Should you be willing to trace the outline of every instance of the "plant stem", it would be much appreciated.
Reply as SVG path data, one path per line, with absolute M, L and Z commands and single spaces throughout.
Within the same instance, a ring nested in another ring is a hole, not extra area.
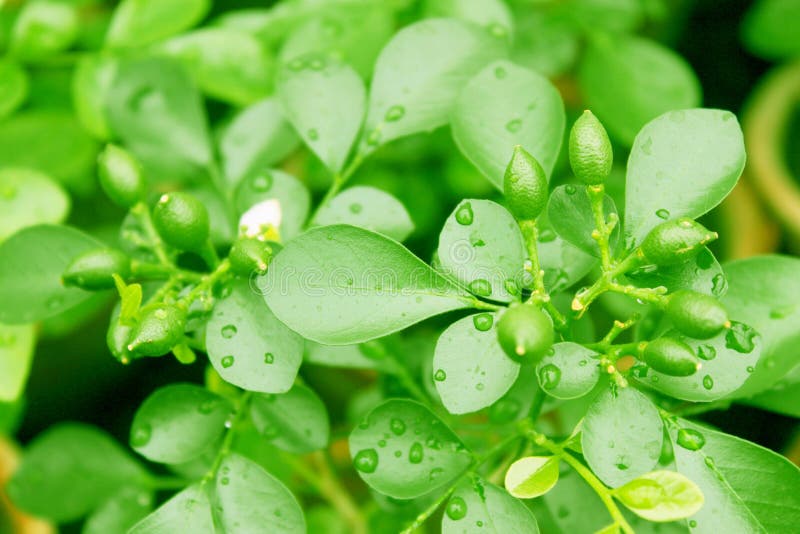
M 622 285 L 615 282 L 617 277 L 641 265 L 643 258 L 641 251 L 637 249 L 616 265 L 611 265 L 608 270 L 604 269 L 602 274 L 589 288 L 579 291 L 573 300 L 571 307 L 578 317 L 582 316 L 594 300 L 607 291 L 612 291 L 630 295 L 650 301 L 656 301 L 654 295 L 660 295 L 666 292 L 666 288 L 639 288 L 629 285 Z M 644 297 L 639 296 L 640 291 Z M 660 296 L 657 300 L 661 302 Z
M 203 479 L 203 483 L 209 482 L 215 477 L 224 458 L 230 453 L 237 428 L 247 416 L 249 406 L 253 393 L 249 391 L 245 391 L 239 398 L 236 408 L 229 425 L 226 423 L 226 431 L 222 443 L 212 466 Z
M 535 220 L 525 220 L 518 223 L 524 239 L 528 254 L 530 265 L 525 267 L 533 277 L 534 285 L 534 290 L 530 298 L 539 300 L 547 310 L 553 320 L 555 328 L 560 332 L 565 333 L 567 326 L 567 320 L 557 309 L 553 304 L 547 291 L 544 284 L 544 272 L 541 268 L 538 252 L 537 241 L 538 243 L 538 232 Z
M 348 166 L 341 172 L 334 174 L 331 185 L 322 199 L 308 219 L 308 225 L 312 224 L 320 210 L 328 204 L 331 200 L 342 188 L 364 161 L 366 155 L 363 151 L 359 150 L 355 155 Z
M 438 508 L 447 500 L 454 491 L 458 482 L 460 482 L 463 477 L 463 476 L 458 478 L 456 483 L 452 485 L 442 494 L 427 508 L 415 518 L 413 522 L 406 527 L 400 534 L 412 534 L 423 525 L 428 518 L 435 513 Z
M 131 208 L 131 213 L 138 218 L 141 223 L 143 228 L 149 239 L 155 253 L 159 261 L 162 265 L 174 267 L 173 263 L 169 258 L 163 243 L 153 224 L 150 210 L 148 206 L 145 202 L 140 202 Z
M 611 271 L 611 253 L 609 247 L 609 241 L 610 235 L 616 223 L 616 218 L 612 223 L 607 223 L 604 208 L 605 193 L 603 184 L 591 185 L 587 187 L 587 193 L 590 200 L 596 232 L 591 233 L 598 245 L 601 256 L 601 265 L 604 272 Z
M 214 271 L 207 275 L 185 296 L 181 300 L 187 307 L 196 299 L 199 297 L 210 288 L 230 270 L 230 263 L 227 258 L 221 262 Z

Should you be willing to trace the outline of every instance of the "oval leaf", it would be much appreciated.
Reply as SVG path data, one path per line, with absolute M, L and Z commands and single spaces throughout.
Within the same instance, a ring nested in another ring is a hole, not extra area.
M 131 487 L 126 487 L 111 497 L 91 514 L 85 521 L 81 534 L 106 534 L 116 532 L 126 532 L 135 524 L 152 511 L 154 497 L 152 493 L 141 488 Z
M 674 521 L 686 518 L 696 513 L 702 507 L 704 500 L 702 492 L 697 485 L 685 476 L 674 471 L 658 470 L 641 476 L 616 489 L 614 495 L 627 507 L 642 518 L 655 522 L 665 522 Z
M 106 37 L 106 43 L 113 47 L 136 47 L 143 46 L 181 32 L 193 26 L 202 20 L 211 7 L 211 2 L 207 0 L 123 0 L 114 11 Z
M 520 501 L 512 497 L 504 490 L 477 477 L 473 477 L 472 480 L 465 480 L 460 483 L 447 503 L 442 521 L 442 534 L 457 534 L 476 531 L 498 534 L 538 534 L 539 530 L 536 519 L 531 511 Z
M 27 97 L 29 89 L 29 79 L 27 73 L 21 66 L 11 59 L 2 59 L 0 62 L 0 119 L 1 119 L 12 113 L 24 102 Z
M 570 243 L 583 251 L 599 257 L 600 251 L 596 240 L 592 237 L 592 233 L 595 228 L 594 218 L 586 186 L 569 184 L 557 187 L 551 194 L 548 201 L 548 218 L 551 225 L 557 234 Z M 604 198 L 604 211 L 607 220 L 611 213 L 617 214 L 617 210 L 613 200 L 607 194 Z M 619 236 L 619 224 L 613 228 L 609 243 L 613 251 Z
M 35 325 L 10 325 L 0 324 L 0 401 L 11 402 L 17 400 L 23 392 L 28 376 L 36 342 Z
M 528 499 L 540 496 L 548 492 L 557 483 L 559 475 L 559 461 L 558 457 L 529 456 L 516 460 L 508 469 L 505 476 L 505 487 L 512 496 L 522 499 Z
M 414 229 L 414 225 L 404 205 L 395 197 L 377 188 L 366 186 L 354 186 L 337 195 L 319 209 L 314 217 L 313 224 L 319 226 L 338 224 L 347 224 L 371 230 L 385 235 L 400 242 L 404 241 Z
M 334 225 L 310 230 L 289 242 L 275 257 L 264 280 L 264 297 L 278 318 L 303 336 L 324 344 L 348 344 L 366 341 L 395 332 L 431 316 L 469 306 L 471 298 L 465 292 L 437 273 L 397 242 L 376 233 L 346 225 Z
M 255 395 L 251 404 L 251 418 L 256 429 L 274 445 L 279 448 L 293 453 L 302 454 L 325 448 L 329 441 L 330 426 L 326 407 L 313 390 L 297 383 L 288 392 L 278 395 Z
M 600 377 L 599 358 L 598 354 L 578 344 L 570 342 L 564 342 L 553 344 L 552 353 L 547 355 L 537 365 L 537 376 L 541 387 L 550 396 L 562 399 L 571 399 L 584 396 L 594 389 Z
M 70 208 L 70 198 L 60 186 L 45 175 L 33 170 L 18 168 L 8 168 L 0 170 L 0 228 L 0 243 L 20 229 L 38 224 L 59 224 L 66 218 Z
M 212 515 L 211 505 L 205 484 L 196 483 L 183 490 L 171 498 L 152 513 L 137 523 L 129 530 L 127 534 L 172 534 L 176 532 L 191 532 L 195 534 L 213 534 L 217 532 Z

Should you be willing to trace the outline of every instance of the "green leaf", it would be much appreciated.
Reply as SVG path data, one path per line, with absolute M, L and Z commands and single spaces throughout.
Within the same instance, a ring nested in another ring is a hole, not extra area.
M 246 34 L 222 28 L 205 28 L 174 37 L 165 42 L 159 47 L 159 51 L 176 60 L 185 66 L 200 89 L 209 96 L 237 105 L 244 105 L 252 103 L 268 95 L 272 86 L 273 59 L 269 51 L 256 38 Z
M 225 430 L 225 423 L 232 411 L 232 406 L 227 400 L 201 387 L 189 384 L 173 384 L 158 389 L 147 398 L 138 409 L 131 426 L 130 444 L 133 449 L 151 461 L 176 464 L 189 461 L 201 455 L 206 449 L 217 441 Z
M 505 487 L 512 496 L 522 499 L 529 499 L 541 496 L 549 491 L 557 483 L 559 475 L 559 459 L 555 456 L 528 456 L 517 460 L 509 467 L 505 475 Z
M 279 202 L 280 208 L 278 218 L 280 222 L 278 230 L 283 241 L 287 241 L 300 233 L 308 216 L 311 201 L 309 192 L 303 183 L 293 176 L 276 169 L 265 169 L 242 181 L 236 189 L 235 198 L 235 204 L 236 210 L 240 216 L 255 205 L 274 198 Z
M 797 31 L 796 21 L 800 19 L 800 3 L 795 0 L 760 0 L 753 3 L 745 16 L 742 26 L 742 39 L 747 48 L 753 53 L 769 60 L 794 59 L 800 54 L 800 35 Z
M 29 78 L 26 71 L 12 59 L 0 59 L 0 119 L 4 118 L 12 113 L 23 104 L 27 97 L 29 89 Z
M 365 132 L 367 144 L 373 147 L 410 134 L 433 130 L 447 123 L 457 95 L 467 80 L 484 66 L 504 53 L 503 42 L 486 31 L 454 19 L 430 19 L 415 23 L 400 30 L 384 48 L 377 60 L 371 88 Z
M 569 12 L 574 6 L 574 2 L 562 8 L 537 10 L 532 9 L 518 10 L 515 14 L 515 24 L 514 47 L 510 57 L 515 63 L 535 71 L 552 79 L 570 69 L 578 56 L 579 48 L 579 33 L 572 20 Z
M 0 324 L 0 402 L 12 402 L 17 400 L 23 392 L 28 376 L 33 356 L 36 339 L 34 325 L 10 325 Z
M 639 131 L 646 123 L 668 111 L 696 107 L 701 103 L 701 90 L 699 82 L 688 63 L 678 54 L 651 40 L 629 35 L 599 35 L 590 40 L 578 69 L 578 81 L 587 105 L 600 119 L 611 135 L 629 147 Z M 678 152 L 674 157 L 684 157 Z
M 107 112 L 111 129 L 142 163 L 150 179 L 196 179 L 196 174 L 209 165 L 212 160 L 210 139 L 201 97 L 192 81 L 180 66 L 173 61 L 165 58 L 146 57 L 121 61 L 108 95 Z
M 488 408 L 488 417 L 491 424 L 501 425 L 527 417 L 538 389 L 534 366 L 521 366 L 517 379 L 509 390 L 499 399 Z
M 251 177 L 282 160 L 298 146 L 299 138 L 285 116 L 277 98 L 270 97 L 250 106 L 239 112 L 221 132 L 218 142 L 225 178 L 230 185 L 234 186 L 247 176 Z
M 267 305 L 256 287 L 251 287 L 246 280 L 232 282 L 230 294 L 216 303 L 206 330 L 206 344 L 210 361 L 222 378 L 230 383 L 247 390 L 269 393 L 284 393 L 292 387 L 302 360 L 303 352 L 303 339 L 278 320 Z M 270 267 L 271 272 L 274 268 L 274 262 Z
M 777 488 L 800 488 L 800 470 L 784 457 L 755 444 L 678 419 L 678 426 L 701 434 L 702 446 L 697 450 L 690 450 L 680 445 L 677 428 L 670 428 L 677 470 L 698 485 L 705 499 L 705 504 L 691 519 L 692 532 L 700 534 L 726 532 L 791 532 L 800 521 L 800 495 L 794 491 L 782 491 Z
M 202 20 L 210 9 L 212 3 L 208 0 L 123 0 L 114 11 L 106 37 L 106 44 L 111 47 L 138 47 L 152 43 L 181 32 L 190 28 Z
M 363 81 L 351 67 L 332 57 L 319 54 L 312 54 L 296 58 L 281 68 L 278 81 L 277 93 L 286 112 L 286 116 L 306 144 L 335 175 L 346 165 L 347 157 L 359 131 L 364 117 L 366 101 L 366 91 Z
M 786 415 L 791 417 L 800 418 L 800 366 L 796 366 L 772 387 L 753 397 L 737 400 L 739 402 L 766 410 Z
M 495 61 L 484 68 L 470 80 L 459 94 L 451 115 L 453 137 L 461 152 L 499 189 L 503 190 L 503 177 L 515 145 L 521 145 L 539 161 L 548 177 L 552 171 L 561 147 L 565 125 L 564 106 L 559 92 L 545 77 L 507 61 Z
M 111 497 L 101 505 L 87 518 L 82 530 L 81 534 L 103 534 L 127 532 L 129 528 L 151 512 L 153 505 L 154 498 L 153 494 L 146 490 L 134 487 L 125 487 Z
M 426 17 L 443 17 L 457 19 L 485 27 L 499 36 L 506 35 L 510 36 L 513 32 L 513 23 L 512 14 L 509 8 L 503 0 L 425 0 L 424 5 Z
M 625 197 L 625 226 L 626 246 L 631 247 L 642 240 L 650 230 L 666 219 L 682 217 L 696 218 L 706 213 L 722 201 L 736 184 L 745 163 L 745 156 L 742 133 L 735 116 L 731 112 L 708 109 L 691 109 L 666 113 L 645 125 L 636 137 L 628 162 Z M 665 195 L 664 190 L 680 191 L 679 195 Z
M 669 293 L 684 289 L 688 289 L 720 298 L 727 292 L 728 286 L 727 278 L 720 264 L 708 248 L 703 248 L 695 258 L 687 262 L 671 266 L 646 266 L 626 274 L 629 281 L 640 287 L 654 287 L 663 286 L 667 288 Z
M 30 60 L 40 59 L 67 49 L 73 44 L 77 36 L 79 28 L 78 12 L 75 6 L 68 3 L 49 0 L 40 0 L 33 2 L 29 2 L 23 5 L 17 16 L 10 36 L 9 49 L 14 56 Z
M 302 534 L 307 531 L 303 512 L 294 496 L 282 483 L 257 464 L 237 454 L 230 454 L 222 462 L 216 479 L 215 496 L 221 511 L 221 526 L 224 532 L 273 532 L 277 534 Z
M 117 66 L 117 59 L 111 56 L 87 54 L 77 61 L 72 81 L 72 97 L 74 110 L 82 126 L 94 137 L 103 140 L 111 139 L 112 135 L 105 111 L 109 91 L 115 78 Z
M 469 199 L 461 202 L 447 219 L 439 236 L 438 257 L 442 272 L 459 281 L 473 293 L 496 301 L 509 302 L 520 299 L 521 291 L 526 282 L 524 267 L 527 256 L 526 248 L 518 223 L 505 208 L 489 200 Z
M 459 414 L 474 412 L 490 405 L 499 399 L 512 387 L 519 373 L 520 365 L 507 356 L 497 341 L 497 332 L 494 326 L 498 314 L 490 313 L 481 313 L 465 317 L 450 325 L 441 335 L 437 343 L 433 360 L 433 373 L 434 383 L 444 405 L 450 413 Z
M 105 433 L 93 427 L 76 423 L 62 423 L 51 427 L 34 439 L 28 447 L 21 465 L 7 486 L 8 495 L 17 506 L 34 515 L 47 518 L 57 522 L 69 522 L 82 517 L 99 506 L 123 487 L 146 484 L 148 475 L 122 448 Z
M 569 184 L 557 187 L 551 194 L 548 201 L 548 216 L 550 223 L 557 234 L 568 242 L 584 251 L 597 257 L 601 256 L 597 242 L 591 235 L 595 227 L 594 218 L 586 186 Z M 603 204 L 607 220 L 610 214 L 617 214 L 617 210 L 613 200 L 606 194 Z M 619 224 L 612 231 L 609 244 L 613 250 L 616 245 L 619 235 Z
M 172 534 L 176 532 L 190 532 L 194 534 L 216 534 L 217 532 L 212 515 L 211 505 L 205 484 L 197 483 L 186 488 L 171 498 L 152 513 L 137 523 L 129 530 L 127 534 Z
M 2 168 L 0 172 L 0 243 L 23 228 L 39 224 L 50 223 L 55 224 L 63 222 L 69 212 L 71 203 L 69 197 L 62 188 L 45 175 L 37 171 L 21 168 Z
M 633 33 L 642 22 L 645 17 L 645 9 L 643 3 L 637 0 L 574 0 L 567 9 L 571 11 L 570 15 L 574 17 L 576 23 L 586 30 L 591 31 L 601 29 L 619 33 Z
M 765 390 L 773 385 L 797 364 L 797 345 L 800 340 L 800 281 L 797 275 L 800 264 L 800 259 L 783 256 L 765 256 L 729 262 L 725 266 L 729 289 L 722 301 L 731 317 L 754 327 L 762 336 L 761 358 L 749 365 L 755 365 L 755 370 L 744 385 L 735 393 L 735 397 L 746 397 Z
M 365 341 L 393 333 L 434 315 L 470 306 L 471 299 L 468 294 L 437 273 L 397 242 L 376 233 L 346 225 L 336 225 L 312 229 L 287 243 L 273 260 L 264 280 L 264 297 L 277 317 L 291 328 L 307 338 L 325 344 L 349 344 Z
M 477 531 L 498 534 L 538 534 L 539 530 L 536 519 L 531 511 L 520 501 L 510 496 L 506 491 L 475 476 L 462 481 L 448 501 L 442 520 L 442 534 L 453 534 Z
M 430 493 L 449 484 L 465 471 L 472 463 L 471 455 L 458 438 L 441 420 L 423 405 L 413 401 L 396 399 L 387 401 L 372 410 L 352 432 L 349 439 L 349 448 L 356 469 L 367 484 L 378 492 L 399 499 L 411 499 Z
M 540 261 L 540 265 L 545 272 L 544 280 L 546 288 L 552 293 L 566 289 L 582 279 L 598 261 L 595 257 L 572 245 L 556 234 L 546 217 L 540 217 L 537 221 L 538 230 L 537 249 Z
M 647 397 L 633 387 L 611 389 L 605 387 L 594 400 L 590 406 L 583 421 L 581 443 L 585 458 L 594 473 L 606 484 L 612 487 L 618 487 L 651 470 L 655 465 L 660 455 L 663 438 L 663 425 L 657 409 Z
M 658 470 L 643 475 L 616 489 L 614 495 L 627 507 L 641 517 L 650 521 L 659 522 L 668 522 L 686 518 L 696 513 L 703 505 L 704 500 L 703 495 L 697 485 L 685 476 L 674 471 Z
M 325 448 L 329 444 L 330 426 L 326 407 L 314 391 L 304 385 L 296 384 L 288 392 L 278 395 L 257 395 L 253 397 L 251 408 L 251 417 L 257 430 L 274 445 L 283 450 L 298 454 L 311 452 Z
M 55 109 L 39 109 L 17 113 L 0 122 L 0 161 L 3 167 L 23 167 L 39 171 L 63 184 L 68 189 L 82 195 L 92 192 L 96 186 L 95 170 L 97 146 L 84 130 L 71 113 Z
M 552 348 L 552 354 L 547 354 L 537 365 L 537 375 L 540 385 L 549 396 L 562 399 L 571 399 L 584 396 L 594 389 L 600 377 L 599 359 L 600 355 L 576 343 L 569 342 L 555 343 Z
M 649 369 L 637 379 L 652 388 L 675 398 L 697 402 L 706 402 L 726 397 L 737 391 L 749 378 L 762 354 L 762 336 L 748 326 L 734 322 L 735 329 L 724 330 L 715 337 L 705 340 L 696 340 L 682 335 L 676 331 L 668 332 L 668 336 L 681 340 L 690 346 L 700 359 L 701 369 L 694 374 L 686 377 L 676 377 L 665 375 Z
M 338 224 L 347 224 L 378 232 L 400 242 L 406 239 L 414 231 L 414 225 L 406 208 L 398 199 L 382 190 L 368 186 L 354 186 L 338 194 L 316 212 L 313 221 L 314 226 L 324 226 Z
M 367 349 L 365 345 L 354 344 L 350 345 L 324 345 L 306 340 L 305 347 L 306 351 L 304 362 L 322 366 L 361 369 L 373 369 L 388 373 L 396 369 L 396 362 L 382 353 L 377 355 Z
M 0 244 L 0 322 L 11 324 L 27 323 L 51 317 L 74 306 L 91 297 L 92 293 L 80 289 L 63 287 L 61 276 L 74 257 L 89 250 L 99 248 L 102 244 L 90 236 L 70 227 L 49 225 L 38 225 L 23 229 Z

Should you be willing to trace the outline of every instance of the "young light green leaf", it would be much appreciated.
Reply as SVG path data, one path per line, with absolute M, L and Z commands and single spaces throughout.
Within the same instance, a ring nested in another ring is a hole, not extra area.
M 247 176 L 253 176 L 282 160 L 298 146 L 299 139 L 291 125 L 286 119 L 277 98 L 270 97 L 240 111 L 221 132 L 218 137 L 219 150 L 221 155 L 225 179 L 233 187 Z
M 30 226 L 47 223 L 56 224 L 63 222 L 70 210 L 70 198 L 62 188 L 45 175 L 37 171 L 21 168 L 5 168 L 0 170 L 0 206 L 0 243 L 21 229 Z
M 769 60 L 793 59 L 800 55 L 800 34 L 796 30 L 796 21 L 800 20 L 800 2 L 789 0 L 760 0 L 753 3 L 745 16 L 742 26 L 742 38 L 747 48 L 753 53 Z
M 425 0 L 424 5 L 426 17 L 445 17 L 457 19 L 485 27 L 493 33 L 499 36 L 511 36 L 513 32 L 513 20 L 511 11 L 503 0 Z
M 557 187 L 551 194 L 548 201 L 548 220 L 557 234 L 568 242 L 584 251 L 597 257 L 601 256 L 597 242 L 591 235 L 595 227 L 592 209 L 586 186 L 568 184 Z M 610 214 L 617 214 L 617 210 L 613 200 L 606 194 L 603 203 L 607 219 Z M 610 239 L 610 247 L 615 248 L 619 235 L 619 224 L 613 229 Z
M 108 94 L 107 112 L 111 129 L 135 155 L 140 160 L 151 179 L 195 179 L 198 172 L 208 166 L 212 159 L 211 143 L 201 97 L 194 84 L 179 64 L 166 58 L 144 57 L 120 62 L 113 82 Z
M 552 354 L 547 354 L 537 365 L 537 375 L 540 386 L 549 395 L 556 398 L 565 399 L 577 398 L 585 395 L 594 389 L 600 377 L 599 354 L 576 343 L 569 342 L 555 343 L 552 348 Z
M 399 499 L 412 499 L 432 492 L 447 485 L 464 472 L 472 462 L 471 455 L 458 438 L 441 420 L 422 404 L 407 400 L 389 400 L 372 410 L 352 432 L 349 439 L 349 448 L 356 469 L 367 484 L 378 492 Z
M 256 429 L 274 445 L 283 450 L 297 454 L 302 454 L 325 448 L 329 441 L 330 425 L 326 407 L 314 391 L 304 385 L 296 384 L 288 392 L 279 395 L 261 394 L 253 397 L 250 414 Z
M 36 338 L 34 325 L 8 325 L 0 323 L 0 402 L 12 402 L 18 400 L 24 389 L 33 356 Z
M 619 487 L 652 469 L 658 460 L 661 450 L 663 438 L 663 425 L 657 409 L 647 397 L 633 387 L 615 389 L 604 388 L 590 405 L 582 424 L 581 443 L 585 458 L 594 473 L 606 484 L 612 487 Z
M 702 492 L 694 482 L 683 475 L 674 471 L 658 470 L 643 475 L 616 489 L 614 494 L 625 506 L 644 519 L 655 522 L 666 522 L 684 519 L 695 514 L 703 505 L 704 500 Z
M 216 534 L 217 532 L 212 515 L 211 504 L 206 486 L 196 482 L 171 498 L 152 513 L 137 523 L 129 530 L 127 534 L 172 534 L 176 532 L 191 532 L 195 534 Z
M 232 282 L 230 294 L 216 303 L 206 330 L 206 342 L 209 358 L 216 371 L 228 382 L 247 390 L 269 393 L 284 393 L 292 387 L 302 360 L 303 352 L 303 339 L 288 328 L 275 317 L 256 288 L 250 286 L 246 280 Z M 270 270 L 275 269 L 272 263 Z
M 103 534 L 127 532 L 131 527 L 151 512 L 154 501 L 154 495 L 147 490 L 135 487 L 125 487 L 111 497 L 94 511 L 85 521 L 81 534 Z
M 11 33 L 8 48 L 14 56 L 30 60 L 41 59 L 67 49 L 75 42 L 79 28 L 79 20 L 77 7 L 68 3 L 49 0 L 42 0 L 24 4 L 17 15 Z
M 89 250 L 102 247 L 101 243 L 85 233 L 69 227 L 49 225 L 38 225 L 23 229 L 0 244 L 0 322 L 11 324 L 29 323 L 53 316 L 78 304 L 91 297 L 92 293 L 80 289 L 63 287 L 61 275 L 74 257 Z
M 302 534 L 307 531 L 303 512 L 294 496 L 279 480 L 268 473 L 259 465 L 238 454 L 230 454 L 222 461 L 216 478 L 215 497 L 219 506 L 223 532 L 273 532 L 277 534 Z
M 800 279 L 797 275 L 800 264 L 800 259 L 783 256 L 766 256 L 729 262 L 725 266 L 729 289 L 722 301 L 731 317 L 750 325 L 763 336 L 762 357 L 749 365 L 755 365 L 755 370 L 742 387 L 734 393 L 736 397 L 746 397 L 764 390 L 773 385 L 797 364 L 797 344 L 800 338 Z
M 457 95 L 467 80 L 489 62 L 504 54 L 504 45 L 501 39 L 493 36 L 487 31 L 453 19 L 430 19 L 418 22 L 400 30 L 385 47 L 378 58 L 371 87 L 364 141 L 371 147 L 386 143 L 394 139 L 415 133 L 432 130 L 447 123 Z
M 630 147 L 637 133 L 647 122 L 668 111 L 695 107 L 701 103 L 701 91 L 699 82 L 688 64 L 676 53 L 652 40 L 628 35 L 598 35 L 590 41 L 578 69 L 578 80 L 587 105 L 600 119 L 613 137 Z M 677 152 L 674 159 L 687 157 Z
M 240 216 L 254 206 L 262 202 L 273 199 L 278 201 L 278 207 L 271 206 L 266 209 L 263 215 L 264 221 L 270 223 L 279 222 L 278 229 L 282 240 L 287 241 L 300 233 L 308 216 L 311 201 L 309 192 L 305 185 L 292 175 L 276 169 L 265 169 L 253 174 L 240 182 L 236 190 L 234 200 L 236 211 Z
M 449 216 L 439 236 L 438 257 L 442 271 L 465 285 L 473 294 L 499 301 L 508 302 L 520 299 L 521 291 L 526 282 L 524 264 L 527 257 L 527 250 L 518 224 L 510 213 L 500 205 L 488 200 L 469 199 L 461 202 Z
M 151 461 L 176 464 L 189 461 L 199 456 L 222 435 L 225 429 L 225 423 L 232 411 L 232 406 L 227 400 L 201 387 L 189 384 L 174 384 L 158 389 L 147 398 L 138 409 L 131 426 L 130 444 L 133 449 Z
M 555 456 L 528 456 L 517 460 L 509 467 L 505 475 L 505 488 L 512 496 L 522 499 L 529 499 L 541 496 L 549 491 L 557 483 L 559 475 L 559 459 Z
M 247 105 L 267 96 L 272 86 L 273 59 L 269 51 L 254 36 L 222 28 L 205 28 L 174 37 L 165 42 L 159 47 L 159 51 L 177 60 L 187 68 L 195 82 L 203 92 L 212 97 L 237 105 Z
M 393 333 L 434 315 L 470 306 L 472 299 L 466 292 L 433 270 L 398 243 L 377 233 L 346 225 L 336 225 L 312 229 L 287 243 L 273 260 L 262 283 L 264 297 L 277 317 L 291 328 L 307 338 L 325 344 L 348 344 L 362 342 Z
M 366 91 L 363 81 L 350 66 L 332 57 L 320 54 L 313 54 L 296 58 L 281 68 L 278 80 L 277 92 L 289 120 L 307 145 L 334 174 L 339 173 L 347 162 L 347 157 L 359 131 L 364 117 L 366 101 Z
M 354 186 L 337 195 L 319 209 L 314 217 L 313 224 L 317 226 L 323 226 L 337 224 L 348 224 L 381 233 L 400 242 L 406 239 L 414 229 L 414 225 L 404 205 L 395 197 L 379 189 L 368 186 Z
M 638 134 L 629 155 L 625 197 L 625 226 L 626 246 L 630 247 L 642 240 L 650 230 L 666 219 L 682 217 L 696 218 L 706 213 L 722 201 L 736 184 L 744 166 L 745 156 L 742 133 L 735 116 L 731 112 L 708 109 L 689 109 L 669 112 L 651 121 Z M 663 195 L 665 189 L 680 191 L 681 195 Z
M 539 529 L 535 516 L 521 501 L 512 497 L 504 490 L 475 476 L 461 482 L 447 503 L 442 520 L 442 534 L 458 534 L 477 530 L 494 534 L 538 534 Z
M 106 37 L 106 44 L 111 47 L 138 47 L 152 43 L 181 32 L 190 28 L 202 20 L 210 9 L 212 3 L 208 0 L 123 0 L 114 11 Z
M 8 115 L 12 114 L 18 107 L 22 105 L 27 97 L 29 89 L 29 79 L 27 73 L 21 66 L 11 59 L 0 59 L 0 119 L 4 118 Z
M 646 266 L 626 274 L 627 279 L 635 285 L 642 287 L 667 287 L 669 294 L 682 289 L 691 290 L 721 298 L 727 291 L 728 287 L 727 277 L 718 261 L 708 248 L 703 248 L 695 258 L 687 262 L 671 266 Z
M 109 140 L 112 136 L 105 110 L 108 94 L 116 74 L 117 59 L 113 57 L 104 55 L 91 55 L 87 54 L 77 61 L 72 81 L 72 99 L 75 112 L 82 126 L 96 138 L 103 140 Z
M 149 475 L 115 442 L 105 433 L 93 427 L 75 423 L 62 423 L 51 427 L 36 438 L 28 447 L 22 463 L 7 486 L 8 495 L 18 507 L 36 516 L 45 517 L 57 522 L 68 522 L 78 519 L 96 508 L 124 487 L 132 485 L 144 486 Z
M 762 354 L 762 336 L 750 326 L 733 320 L 733 326 L 710 339 L 704 340 L 696 340 L 672 331 L 665 334 L 687 343 L 698 357 L 702 366 L 695 374 L 684 377 L 676 377 L 663 374 L 650 369 L 639 373 L 638 380 L 656 390 L 676 398 L 698 402 L 708 402 L 729 396 L 740 388 L 748 379 L 753 372 Z
M 461 152 L 497 187 L 502 190 L 504 173 L 511 157 L 514 145 L 520 145 L 538 160 L 548 177 L 552 171 L 561 146 L 565 125 L 564 107 L 560 94 L 545 77 L 507 61 L 495 61 L 484 68 L 469 81 L 460 93 L 453 109 L 451 119 L 453 137 Z
M 794 491 L 776 491 L 775 488 L 800 488 L 800 470 L 784 457 L 753 443 L 679 419 L 677 422 L 685 434 L 687 429 L 695 433 L 692 440 L 681 439 L 678 429 L 670 429 L 677 470 L 695 483 L 700 488 L 705 500 L 703 507 L 691 517 L 692 532 L 706 534 L 722 532 L 791 532 L 800 521 L 800 495 Z
M 459 414 L 474 412 L 490 405 L 502 397 L 513 385 L 519 373 L 520 365 L 507 356 L 497 341 L 497 330 L 493 327 L 498 315 L 492 313 L 481 313 L 462 318 L 449 326 L 441 335 L 437 343 L 433 360 L 433 376 L 436 389 L 445 407 L 450 413 Z

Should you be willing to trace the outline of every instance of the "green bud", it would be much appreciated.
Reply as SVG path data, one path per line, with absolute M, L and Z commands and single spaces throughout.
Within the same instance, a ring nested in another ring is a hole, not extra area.
M 99 179 L 100 184 L 105 193 L 113 202 L 121 207 L 129 209 L 137 203 L 145 199 L 146 187 L 140 167 L 135 158 L 127 151 L 110 143 L 98 157 Z
M 586 110 L 575 122 L 570 133 L 569 142 L 569 161 L 575 176 L 587 185 L 598 185 L 603 183 L 610 173 L 613 161 L 613 153 L 611 143 L 604 127 L 591 111 Z
M 209 216 L 205 207 L 196 197 L 184 192 L 175 192 L 162 195 L 153 211 L 153 223 L 158 233 L 167 244 L 180 250 L 191 251 L 199 251 L 207 242 L 210 230 Z
M 106 337 L 107 346 L 114 357 L 121 363 L 126 364 L 132 360 L 133 356 L 127 348 L 133 328 L 131 326 L 120 323 L 118 319 L 119 314 L 116 313 L 112 315 Z
M 668 337 L 662 337 L 647 343 L 643 353 L 643 360 L 655 371 L 671 376 L 681 377 L 693 375 L 700 369 L 701 365 L 698 359 L 690 347 L 684 342 Z
M 243 276 L 248 276 L 254 272 L 262 273 L 266 271 L 270 260 L 273 254 L 273 249 L 271 245 L 266 242 L 253 238 L 244 237 L 237 240 L 232 246 L 228 256 L 232 271 L 236 274 Z
M 730 324 L 727 312 L 717 299 L 708 295 L 689 290 L 680 290 L 670 295 L 666 308 L 666 314 L 676 329 L 686 335 L 696 339 L 707 339 L 716 335 Z
M 547 178 L 543 169 L 537 160 L 521 146 L 516 145 L 513 154 L 504 174 L 504 192 L 509 210 L 519 220 L 535 220 L 546 206 L 548 194 L 548 185 Z
M 553 322 L 540 308 L 528 303 L 526 304 L 514 304 L 502 315 L 497 326 L 498 340 L 505 353 L 513 360 L 522 363 L 535 363 L 541 360 L 553 344 L 554 340 Z
M 681 264 L 695 257 L 704 246 L 718 238 L 718 234 L 710 231 L 700 224 L 689 218 L 679 218 L 664 222 L 653 228 L 640 245 L 641 252 L 646 260 L 654 264 L 666 266 Z
M 88 251 L 77 256 L 67 267 L 62 276 L 63 283 L 67 286 L 73 286 L 88 290 L 97 290 L 115 288 L 115 283 L 112 275 L 116 274 L 124 279 L 130 275 L 131 261 L 129 257 L 121 251 L 109 248 L 101 248 Z
M 148 306 L 142 309 L 138 323 L 133 329 L 127 348 L 133 356 L 159 356 L 167 353 L 182 340 L 186 322 L 186 311 L 181 307 L 174 305 L 161 303 Z

